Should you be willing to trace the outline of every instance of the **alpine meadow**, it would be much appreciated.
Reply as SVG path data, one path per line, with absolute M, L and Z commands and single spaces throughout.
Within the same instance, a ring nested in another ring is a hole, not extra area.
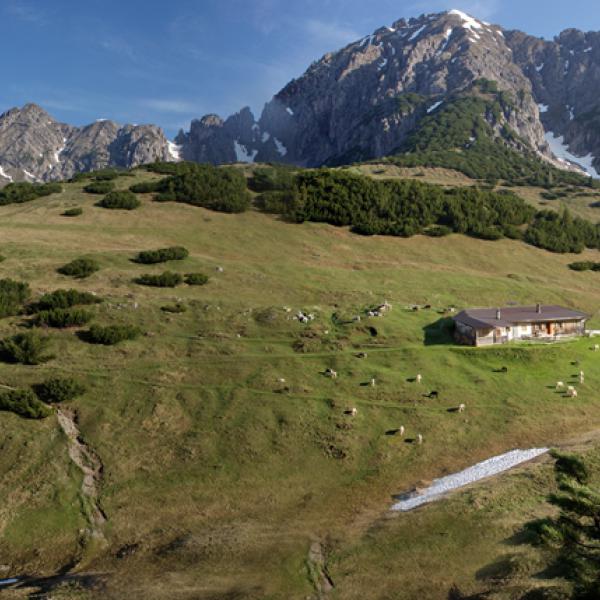
M 231 116 L 204 115 L 172 136 L 156 125 L 98 119 L 84 126 L 84 105 L 72 126 L 49 114 L 67 109 L 42 94 L 0 114 L 0 597 L 9 599 L 280 600 L 592 600 L 600 598 L 600 109 L 600 33 L 568 29 L 551 40 L 500 27 L 456 9 L 398 20 L 321 57 L 272 97 L 257 118 L 249 107 Z M 217 16 L 208 5 L 193 10 L 219 27 L 254 36 L 248 57 L 277 32 L 234 14 Z M 120 61 L 135 64 L 126 77 L 142 79 L 153 47 L 132 23 L 130 45 L 104 45 Z M 174 19 L 166 32 L 196 30 L 202 20 L 182 21 L 183 0 L 163 9 Z M 43 29 L 30 4 L 16 2 L 6 18 Z M 163 101 L 138 105 L 169 107 L 181 118 L 188 104 Z M 221 85 L 198 58 L 204 87 Z M 69 15 L 72 23 L 92 23 L 89 9 Z M 143 24 L 154 32 L 154 5 L 151 1 Z M 174 49 L 164 45 L 164 62 Z

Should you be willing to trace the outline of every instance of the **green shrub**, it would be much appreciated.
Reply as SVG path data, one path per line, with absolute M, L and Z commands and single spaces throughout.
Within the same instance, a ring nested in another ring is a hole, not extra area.
M 71 183 L 76 183 L 84 181 L 86 181 L 92 178 L 92 173 L 88 172 L 78 172 L 80 173 L 75 173 L 71 179 L 68 181 Z
M 34 184 L 26 182 L 20 182 L 16 183 L 10 183 L 0 190 L 0 205 L 6 205 L 16 203 L 22 203 L 31 201 L 35 199 L 53 194 L 62 192 L 62 186 L 58 183 L 38 184 Z
M 43 311 L 37 314 L 33 321 L 34 325 L 56 328 L 80 327 L 86 324 L 93 318 L 93 314 L 81 308 L 54 308 L 54 309 Z
M 114 191 L 107 194 L 97 205 L 98 206 L 109 209 L 114 209 L 133 210 L 140 206 L 140 202 L 137 198 L 135 194 L 128 190 L 124 190 L 122 191 Z
M 0 391 L 0 410 L 5 411 L 12 412 L 22 417 L 32 419 L 42 419 L 47 417 L 52 414 L 52 410 L 41 402 L 31 389 L 16 389 L 14 390 L 6 390 Z
M 130 191 L 137 194 L 152 193 L 157 192 L 159 187 L 160 181 L 147 181 L 131 185 L 129 188 Z
M 170 305 L 166 305 L 161 307 L 161 311 L 174 314 L 178 314 L 185 313 L 187 310 L 186 306 L 180 303 L 175 303 L 177 304 Z
M 436 225 L 426 229 L 424 233 L 431 237 L 443 237 L 448 235 L 452 233 L 452 229 L 446 226 L 442 225 Z
M 88 292 L 84 292 L 73 289 L 60 289 L 50 293 L 47 293 L 40 297 L 38 301 L 29 306 L 29 313 L 42 311 L 46 311 L 59 308 L 64 309 L 79 305 L 91 305 L 101 303 L 102 299 Z
M 189 273 L 185 275 L 185 284 L 193 286 L 198 286 L 205 285 L 209 280 L 208 276 L 202 273 Z
M 178 246 L 176 247 L 172 247 L 149 251 L 141 251 L 134 260 L 134 262 L 145 264 L 155 264 L 175 260 L 182 260 L 188 257 L 189 253 L 187 249 L 183 247 Z
M 104 181 L 111 181 L 117 179 L 121 173 L 121 172 L 114 169 L 102 169 L 91 173 L 94 179 L 99 182 Z
M 0 279 L 0 318 L 16 315 L 20 312 L 24 303 L 29 299 L 31 292 L 28 284 L 24 282 L 20 282 L 9 279 Z
M 94 181 L 83 188 L 84 192 L 92 194 L 107 194 L 115 189 L 115 184 L 111 181 Z
M 83 333 L 82 338 L 90 343 L 105 345 L 114 345 L 120 342 L 137 338 L 141 334 L 141 330 L 135 326 L 127 325 L 116 325 L 108 326 L 92 325 L 88 331 Z
M 256 192 L 264 192 L 290 190 L 294 189 L 294 175 L 295 167 L 280 165 L 255 169 L 252 177 L 249 182 L 249 187 Z
M 75 207 L 77 208 L 73 208 L 65 210 L 62 214 L 62 216 L 71 217 L 79 216 L 83 214 L 83 209 L 80 207 Z
M 588 261 L 581 261 L 579 262 L 575 262 L 568 265 L 571 270 L 578 271 L 586 271 L 590 270 L 595 271 L 600 271 L 600 262 Z
M 95 260 L 86 258 L 79 258 L 57 269 L 58 273 L 80 279 L 88 277 L 99 270 L 100 266 Z
M 136 284 L 155 287 L 175 287 L 181 284 L 183 280 L 182 276 L 177 273 L 167 271 L 159 275 L 147 274 L 142 275 L 134 280 Z
M 222 212 L 233 213 L 243 212 L 249 208 L 250 200 L 245 177 L 239 170 L 229 167 L 217 167 L 192 163 L 177 163 L 175 174 L 160 181 L 157 187 L 158 195 L 154 198 L 158 201 L 177 201 Z
M 28 365 L 37 365 L 46 362 L 52 358 L 52 356 L 46 355 L 45 352 L 49 344 L 49 338 L 40 336 L 37 332 L 33 331 L 32 332 L 20 333 L 8 338 L 0 340 L 0 357 L 4 362 L 17 363 Z
M 64 402 L 68 402 L 85 393 L 86 389 L 83 385 L 76 380 L 71 378 L 56 377 L 52 377 L 39 384 L 32 385 L 33 390 L 38 398 L 43 402 L 47 404 L 52 404 Z

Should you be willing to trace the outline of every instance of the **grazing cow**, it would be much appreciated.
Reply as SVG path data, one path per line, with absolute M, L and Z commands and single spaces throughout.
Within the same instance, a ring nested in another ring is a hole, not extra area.
M 372 378 L 370 381 L 370 385 L 371 387 L 375 387 L 376 386 L 376 382 L 375 378 Z
M 459 413 L 463 413 L 465 411 L 466 407 L 467 406 L 463 403 L 459 405 L 458 410 Z
M 600 346 L 599 344 L 595 344 L 593 350 L 597 352 L 598 351 L 600 350 Z
M 398 433 L 401 435 L 399 436 L 404 436 L 405 432 L 405 427 L 403 426 L 401 426 L 398 431 Z
M 357 416 L 358 411 L 357 408 L 353 407 L 350 411 L 350 415 L 353 417 Z
M 570 398 L 577 398 L 578 396 L 577 390 L 573 388 L 568 390 L 567 395 Z
M 368 356 L 366 352 L 361 352 L 357 354 L 357 358 L 361 359 L 365 359 Z
M 579 380 L 582 385 L 584 382 L 585 376 L 583 371 L 580 371 L 579 376 Z
M 428 396 L 431 399 L 437 399 L 439 396 L 439 392 L 437 391 L 431 391 Z
M 560 381 L 559 380 L 556 384 L 556 390 L 559 391 L 563 388 L 565 387 L 565 386 L 564 382 Z
M 337 372 L 330 368 L 329 368 L 325 370 L 325 376 L 335 379 L 337 378 Z
M 422 434 L 418 434 L 417 437 L 417 444 L 421 445 L 423 442 L 423 438 Z
M 278 378 L 277 382 L 282 384 L 286 382 L 285 378 Z
M 415 377 L 416 382 L 420 384 L 422 381 L 422 376 L 421 374 L 417 374 L 416 379 Z

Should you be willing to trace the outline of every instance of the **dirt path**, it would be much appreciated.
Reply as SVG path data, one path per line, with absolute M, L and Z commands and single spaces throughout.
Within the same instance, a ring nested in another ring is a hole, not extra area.
M 92 537 L 105 541 L 102 530 L 107 518 L 99 503 L 99 489 L 102 477 L 103 466 L 100 460 L 93 450 L 89 448 L 83 440 L 77 425 L 76 413 L 68 409 L 62 408 L 56 410 L 58 421 L 68 440 L 68 452 L 72 461 L 83 473 L 81 492 L 83 497 L 86 516 L 90 526 L 90 533 Z

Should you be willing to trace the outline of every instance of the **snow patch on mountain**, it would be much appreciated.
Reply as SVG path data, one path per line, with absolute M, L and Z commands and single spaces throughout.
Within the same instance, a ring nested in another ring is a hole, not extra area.
M 181 154 L 183 147 L 177 144 L 172 141 L 168 140 L 167 142 L 168 146 L 168 152 L 170 157 L 176 162 L 182 160 Z
M 4 168 L 0 165 L 0 177 L 2 177 L 9 180 L 11 182 L 13 182 L 13 177 L 9 175 L 9 174 L 5 172 Z
M 583 157 L 577 157 L 570 151 L 568 145 L 565 143 L 564 136 L 557 136 L 550 131 L 545 133 L 545 138 L 551 150 L 558 160 L 566 166 L 578 168 L 583 171 L 588 175 L 594 178 L 600 179 L 600 175 L 593 164 L 594 157 L 591 153 Z
M 234 146 L 236 157 L 237 162 L 248 163 L 254 163 L 255 158 L 258 153 L 258 149 L 251 152 L 243 145 L 237 140 L 234 140 Z

